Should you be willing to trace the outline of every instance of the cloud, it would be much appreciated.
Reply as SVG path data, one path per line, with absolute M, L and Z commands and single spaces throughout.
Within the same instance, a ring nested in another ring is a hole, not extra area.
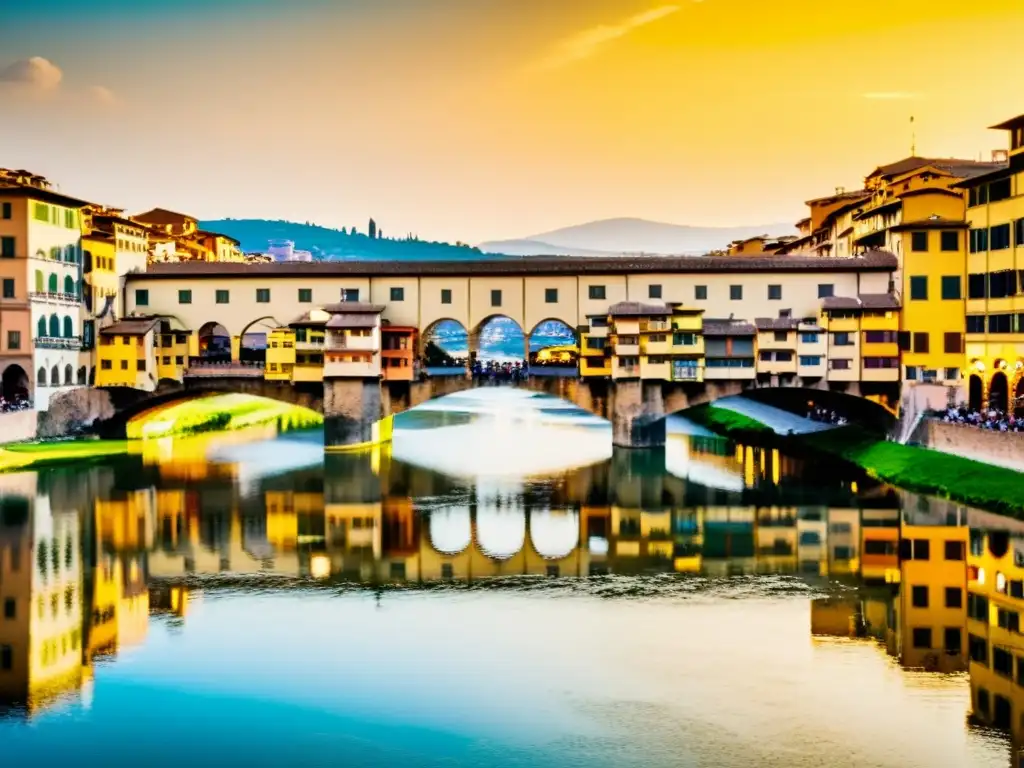
M 0 70 L 0 81 L 18 84 L 40 91 L 51 91 L 57 89 L 63 79 L 63 74 L 60 68 L 45 58 L 37 56 L 17 61 Z
M 88 90 L 89 97 L 96 103 L 109 106 L 117 103 L 117 99 L 114 93 L 108 88 L 101 86 L 91 86 Z
M 533 69 L 549 70 L 561 67 L 594 56 L 604 46 L 627 35 L 637 29 L 660 20 L 681 10 L 680 5 L 662 5 L 632 16 L 615 25 L 601 25 L 581 31 L 562 40 L 555 44 L 547 55 L 533 65 Z
M 920 94 L 905 92 L 871 92 L 862 94 L 862 98 L 870 100 L 915 100 L 921 98 Z

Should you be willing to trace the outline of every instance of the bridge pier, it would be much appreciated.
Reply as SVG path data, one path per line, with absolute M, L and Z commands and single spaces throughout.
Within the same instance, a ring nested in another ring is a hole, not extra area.
M 608 409 L 613 432 L 613 445 L 617 447 L 630 448 L 655 448 L 664 446 L 666 433 L 665 406 L 661 382 L 643 382 L 639 380 L 626 380 L 611 383 Z
M 377 379 L 338 378 L 324 381 L 324 440 L 326 446 L 353 446 L 372 442 L 374 438 L 374 427 L 383 418 L 391 414 L 384 411 L 385 399 L 381 382 Z

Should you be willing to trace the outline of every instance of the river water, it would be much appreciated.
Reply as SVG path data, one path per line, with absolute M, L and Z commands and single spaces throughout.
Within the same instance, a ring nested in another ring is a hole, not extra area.
M 399 422 L 392 450 L 324 456 L 319 433 L 236 433 L 153 443 L 141 454 L 86 467 L 0 475 L 0 750 L 2 765 L 157 766 L 703 766 L 1005 768 L 1013 747 L 1001 733 L 972 724 L 970 682 L 963 648 L 935 654 L 914 647 L 900 605 L 901 562 L 879 542 L 911 528 L 938 541 L 967 541 L 968 528 L 1013 522 L 887 488 L 837 469 L 712 439 L 678 421 L 663 453 L 611 451 L 608 426 L 556 400 L 501 391 L 444 400 Z M 923 573 L 941 589 L 952 578 L 946 567 Z

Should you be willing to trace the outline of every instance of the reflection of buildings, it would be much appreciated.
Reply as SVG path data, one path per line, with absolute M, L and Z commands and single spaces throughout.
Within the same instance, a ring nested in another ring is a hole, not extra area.
M 0 522 L 0 540 L 3 556 L 0 568 L 0 595 L 3 613 L 0 619 L 0 702 L 21 707 L 30 715 L 69 690 L 77 690 L 83 680 L 82 657 L 82 605 L 83 583 L 78 516 L 73 512 L 52 510 L 48 495 L 37 493 L 33 497 L 9 495 L 0 498 L 3 518 Z

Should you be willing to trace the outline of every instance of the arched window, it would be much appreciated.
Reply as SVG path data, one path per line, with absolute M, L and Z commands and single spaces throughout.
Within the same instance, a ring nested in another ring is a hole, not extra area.
M 75 263 L 77 260 L 77 256 L 76 247 L 70 244 L 65 247 L 65 261 L 71 263 Z
M 50 258 L 54 260 L 61 260 L 61 247 L 55 246 L 50 249 Z
M 60 386 L 60 381 L 59 370 L 56 365 L 52 367 L 50 377 L 51 375 L 51 386 Z
M 46 370 L 42 367 L 40 367 L 37 372 L 37 380 L 36 382 L 37 386 L 46 386 L 47 382 Z
M 65 385 L 73 385 L 73 369 L 71 365 L 67 364 L 65 368 L 64 377 L 64 381 Z
M 85 366 L 83 366 L 78 369 L 77 376 L 77 384 L 83 386 L 87 385 L 87 370 Z
M 37 328 L 37 336 L 42 337 L 47 337 L 47 322 L 45 317 L 40 317 L 38 321 Z
M 45 288 L 45 279 L 42 270 L 36 270 L 34 274 L 34 280 L 35 292 L 40 293 L 44 292 Z
M 66 275 L 64 281 L 64 293 L 70 295 L 75 295 L 75 281 L 70 275 Z
M 48 286 L 47 290 L 51 293 L 57 293 L 59 289 L 58 284 L 58 279 L 56 273 L 50 273 L 48 280 Z
M 49 336 L 56 338 L 60 336 L 60 322 L 57 315 L 54 314 L 49 317 Z
M 63 336 L 66 338 L 72 338 L 74 334 L 73 322 L 71 316 L 65 316 L 63 319 Z
M 46 251 L 42 249 L 38 249 L 36 253 L 36 258 L 41 259 L 46 259 L 47 257 Z

